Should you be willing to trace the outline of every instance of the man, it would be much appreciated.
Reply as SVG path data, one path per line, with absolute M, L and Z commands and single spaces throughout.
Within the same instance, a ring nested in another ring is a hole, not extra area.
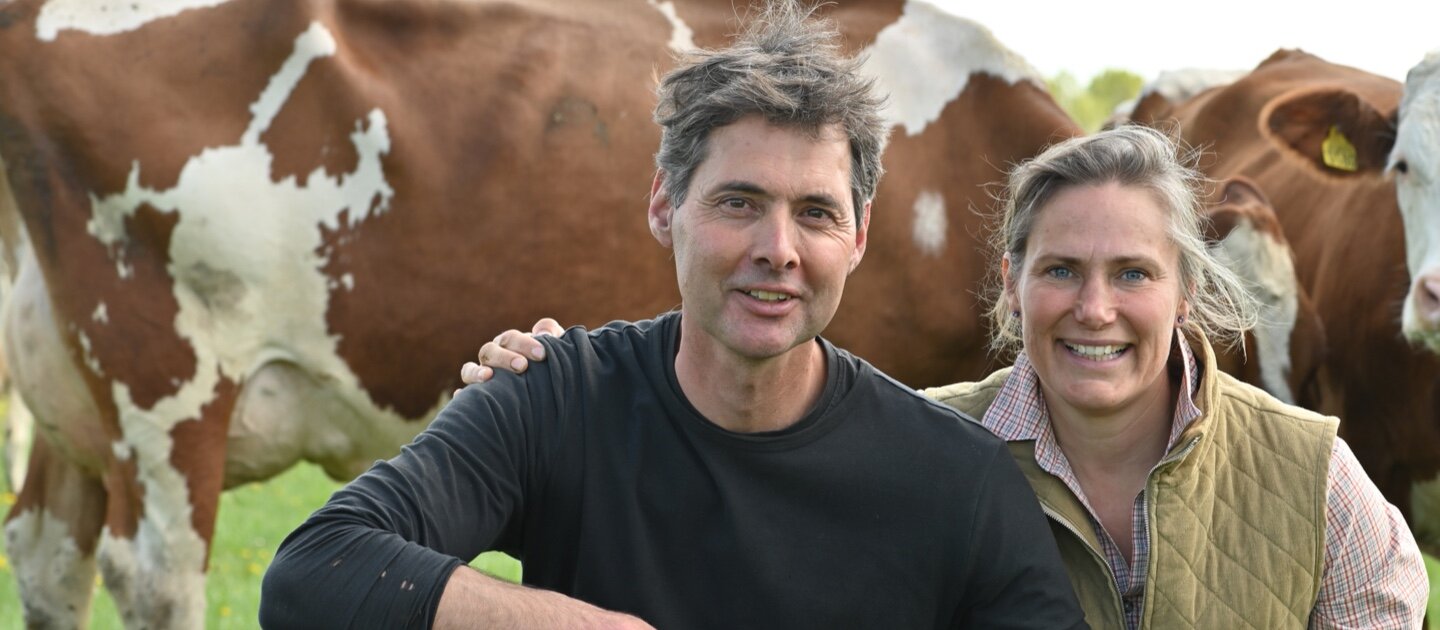
M 731 49 L 697 54 L 663 79 L 655 118 L 664 129 L 647 218 L 656 240 L 673 250 L 683 307 L 677 313 L 543 340 L 549 360 L 522 378 L 507 374 L 461 392 L 417 441 L 347 486 L 285 541 L 264 580 L 261 623 L 271 627 L 392 626 L 749 628 L 756 627 L 1084 627 L 1081 613 L 1037 503 L 1003 444 L 953 411 L 929 401 L 818 337 L 835 313 L 846 279 L 863 257 L 884 134 L 875 96 L 834 44 L 835 34 L 788 1 L 768 7 Z M 523 558 L 526 587 L 510 585 L 471 570 L 461 561 L 492 548 Z

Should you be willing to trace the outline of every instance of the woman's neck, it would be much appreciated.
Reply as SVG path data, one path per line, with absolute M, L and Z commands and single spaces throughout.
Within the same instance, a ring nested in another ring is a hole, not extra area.
M 1157 388 L 1154 393 L 1112 413 L 1100 415 L 1056 403 L 1049 394 L 1045 396 L 1057 442 L 1076 473 L 1083 478 L 1100 476 L 1108 478 L 1143 479 L 1164 456 L 1173 425 L 1175 395 L 1178 385 L 1173 379 L 1163 378 L 1166 386 Z

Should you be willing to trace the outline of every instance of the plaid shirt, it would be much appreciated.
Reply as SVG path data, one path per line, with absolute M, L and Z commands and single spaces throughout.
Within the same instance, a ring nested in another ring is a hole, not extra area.
M 1335 438 L 1328 475 L 1324 580 L 1310 620 L 1311 629 L 1365 628 L 1417 628 L 1423 618 L 1429 586 L 1420 552 L 1399 510 L 1385 501 L 1342 439 Z M 1134 498 L 1131 523 L 1133 558 L 1127 559 L 1100 523 L 1071 466 L 1056 442 L 1036 372 L 1023 351 L 1017 358 L 1011 374 L 983 418 L 983 426 L 1006 441 L 1035 441 L 1035 458 L 1040 468 L 1063 481 L 1086 509 L 1122 598 L 1127 628 L 1138 629 L 1143 606 L 1150 542 L 1146 524 L 1148 497 L 1144 489 Z M 1182 363 L 1181 385 L 1166 451 L 1171 451 L 1186 428 L 1203 414 L 1194 401 L 1201 374 L 1200 366 L 1184 336 L 1176 336 Z

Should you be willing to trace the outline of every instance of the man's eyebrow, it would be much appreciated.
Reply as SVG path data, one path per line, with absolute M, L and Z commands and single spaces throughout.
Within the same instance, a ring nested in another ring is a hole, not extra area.
M 755 183 L 743 180 L 732 180 L 724 182 L 713 187 L 709 190 L 707 196 L 725 192 L 737 192 L 759 197 L 773 197 L 772 193 Z M 824 193 L 812 193 L 799 198 L 800 203 L 817 205 L 842 210 L 847 209 L 842 201 Z
M 736 192 L 743 193 L 755 196 L 768 197 L 772 194 L 755 183 L 743 180 L 731 180 L 716 185 L 710 188 L 707 195 L 711 195 L 723 192 Z

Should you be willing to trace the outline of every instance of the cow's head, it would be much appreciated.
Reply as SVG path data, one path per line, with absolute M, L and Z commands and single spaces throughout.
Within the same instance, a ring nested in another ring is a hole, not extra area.
M 1410 71 L 1400 106 L 1389 111 L 1375 108 L 1364 96 L 1341 85 L 1300 90 L 1277 99 L 1262 115 L 1261 124 L 1273 139 L 1309 160 L 1313 167 L 1333 177 L 1392 177 L 1405 234 L 1407 264 L 1412 282 L 1403 305 L 1402 328 L 1408 338 L 1440 353 L 1440 50 Z M 1365 213 L 1373 208 L 1354 208 Z
M 1403 328 L 1407 337 L 1424 342 L 1434 351 L 1440 352 L 1440 51 L 1434 51 L 1409 72 L 1401 105 L 1394 146 L 1389 156 L 1388 169 L 1393 175 L 1406 232 L 1407 260 L 1411 276 L 1411 284 L 1404 307 Z

